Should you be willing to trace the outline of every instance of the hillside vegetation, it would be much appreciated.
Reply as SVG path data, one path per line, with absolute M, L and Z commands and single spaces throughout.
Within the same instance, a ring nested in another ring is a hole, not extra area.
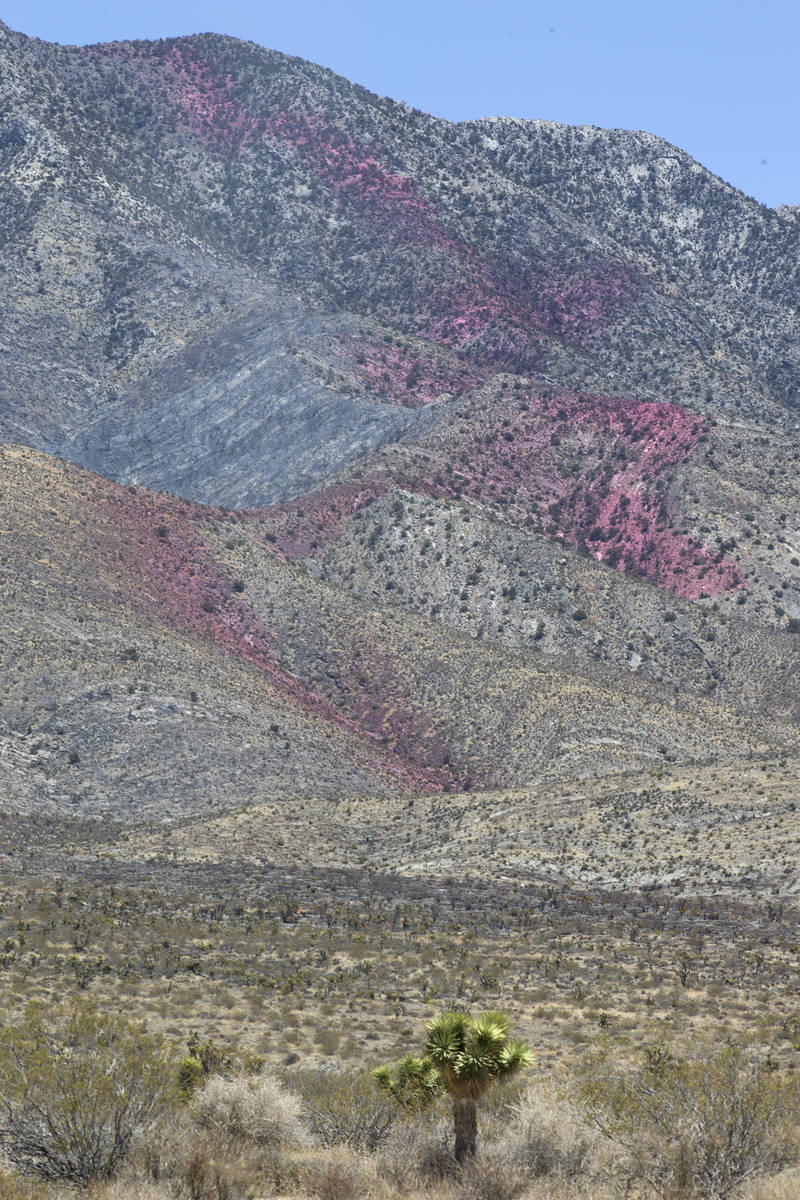
M 217 34 L 76 48 L 49 45 L 0 26 L 0 976 L 4 1013 L 0 1041 L 0 1200 L 62 1200 L 76 1184 L 95 1200 L 609 1200 L 613 1198 L 788 1200 L 798 1194 L 798 757 L 800 708 L 800 215 L 761 207 L 653 135 L 496 118 L 454 125 L 374 95 L 312 64 Z M 524 1041 L 506 1084 L 431 1050 L 425 1029 L 462 1029 L 461 1055 L 478 1055 L 465 1012 Z M 406 1096 L 404 1082 L 434 1069 L 457 1100 L 480 1101 L 478 1155 L 463 1121 L 456 1162 L 447 1101 Z M 370 1072 L 400 1060 L 403 1071 L 382 1096 Z M 123 1096 L 137 1120 L 105 1118 Z

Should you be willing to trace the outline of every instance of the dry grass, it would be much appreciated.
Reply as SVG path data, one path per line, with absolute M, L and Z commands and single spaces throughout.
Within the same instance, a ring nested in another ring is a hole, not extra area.
M 800 1172 L 796 1169 L 791 1169 L 780 1174 L 771 1179 L 759 1181 L 749 1186 L 743 1194 L 743 1200 L 795 1200 L 800 1194 Z
M 181 1055 L 194 1031 L 221 1049 L 260 1055 L 288 1088 L 306 1094 L 308 1080 L 353 1080 L 379 1063 L 418 1050 L 425 1020 L 448 1006 L 504 1009 L 535 1052 L 534 1079 L 557 1079 L 602 1037 L 622 1059 L 659 1038 L 681 1045 L 738 1038 L 787 1067 L 797 1066 L 800 1040 L 796 969 L 798 913 L 783 863 L 794 847 L 792 767 L 778 760 L 748 764 L 738 781 L 727 768 L 675 768 L 671 774 L 584 781 L 580 794 L 561 785 L 520 793 L 380 802 L 362 798 L 339 803 L 263 805 L 203 824 L 128 830 L 85 822 L 5 820 L 9 858 L 0 882 L 0 990 L 9 1018 L 28 1002 L 80 991 L 103 1008 L 139 1015 Z M 521 1163 L 526 1196 L 540 1200 L 599 1200 L 614 1189 L 596 1173 L 598 1154 L 553 1092 L 539 1091 L 482 1114 L 484 1165 L 468 1180 L 449 1177 L 441 1130 L 396 1128 L 386 1144 L 369 1153 L 345 1119 L 345 1147 L 230 1153 L 230 1140 L 177 1123 L 162 1132 L 160 1155 L 142 1155 L 99 1200 L 193 1200 L 185 1180 L 193 1160 L 200 1200 L 218 1200 L 210 1170 L 223 1160 L 229 1193 L 259 1185 L 265 1195 L 299 1196 L 348 1186 L 345 1175 L 355 1169 L 363 1199 L 424 1196 L 429 1200 L 478 1200 L 483 1169 L 511 1195 Z M 789 1200 L 795 1175 L 750 1185 L 744 1200 Z M 0 1178 L 0 1200 L 52 1200 L 56 1193 Z M 667 879 L 670 859 L 680 864 L 676 881 Z M 712 883 L 701 888 L 704 855 Z M 745 881 L 745 864 L 764 864 Z M 595 1175 L 580 1166 L 588 1153 Z
M 287 1149 L 266 1156 L 244 1137 L 234 1147 L 229 1140 L 216 1138 L 184 1118 L 148 1136 L 148 1155 L 139 1150 L 119 1178 L 90 1190 L 91 1200 L 299 1200 L 617 1200 L 622 1193 L 634 1200 L 656 1200 L 655 1194 L 635 1184 L 615 1162 L 613 1150 L 594 1135 L 587 1137 L 570 1105 L 559 1100 L 550 1086 L 527 1091 L 510 1114 L 505 1133 L 499 1121 L 495 1127 L 498 1136 L 487 1136 L 477 1160 L 459 1170 L 444 1152 L 447 1124 L 418 1121 L 398 1127 L 391 1142 L 377 1153 L 356 1152 L 348 1147 Z M 795 1200 L 800 1179 L 796 1168 L 770 1178 L 751 1181 L 736 1193 L 736 1200 Z M 67 1200 L 76 1193 L 30 1183 L 10 1175 L 0 1175 L 1 1200 Z M 530 1158 L 531 1132 L 535 1128 L 536 1155 Z M 682 1200 L 691 1200 L 695 1193 L 686 1193 Z
M 683 892 L 768 893 L 786 898 L 800 893 L 800 880 L 795 869 L 799 850 L 797 760 L 774 757 L 670 767 L 564 782 L 549 779 L 521 790 L 414 798 L 352 797 L 343 805 L 282 799 L 154 833 L 134 832 L 108 844 L 104 851 L 120 859 L 136 857 L 155 864 L 172 855 L 187 864 L 273 861 L 280 845 L 292 846 L 293 865 L 310 870 L 332 862 L 370 872 L 384 871 L 387 862 L 401 876 L 520 880 L 533 875 L 585 887 L 673 887 Z M 302 821 L 302 841 L 292 835 Z
M 533 880 L 520 869 L 515 878 L 414 877 L 344 869 L 275 867 L 236 857 L 204 865 L 164 851 L 160 856 L 97 858 L 98 830 L 85 830 L 86 843 L 67 828 L 33 830 L 23 824 L 18 838 L 30 837 L 26 870 L 0 879 L 0 990 L 6 1013 L 19 1014 L 27 1001 L 83 992 L 104 1008 L 137 1013 L 178 1047 L 195 1031 L 225 1048 L 241 1047 L 280 1067 L 289 1052 L 299 1056 L 297 1068 L 354 1071 L 416 1049 L 425 1019 L 449 1005 L 504 1009 L 535 1050 L 538 1072 L 578 1059 L 600 1034 L 634 1045 L 650 1040 L 740 1037 L 761 1045 L 786 1065 L 795 1061 L 800 1035 L 796 981 L 797 911 L 792 900 L 755 887 L 736 895 L 695 896 L 666 886 L 644 890 L 589 887 L 569 879 Z M 448 828 L 443 811 L 426 802 L 424 822 Z M 630 819 L 609 804 L 604 821 L 615 830 Z M 506 819 L 495 813 L 498 831 Z

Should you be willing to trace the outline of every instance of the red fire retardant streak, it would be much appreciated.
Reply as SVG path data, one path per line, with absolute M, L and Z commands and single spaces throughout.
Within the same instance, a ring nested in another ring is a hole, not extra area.
M 444 251 L 464 270 L 464 279 L 454 289 L 437 297 L 432 311 L 440 314 L 431 321 L 429 335 L 447 345 L 466 346 L 498 320 L 517 326 L 516 332 L 489 346 L 495 356 L 505 348 L 510 360 L 529 350 L 524 331 L 537 329 L 583 341 L 612 319 L 631 293 L 631 273 L 621 264 L 592 269 L 583 275 L 564 280 L 531 276 L 509 281 L 476 250 L 444 228 L 432 203 L 424 197 L 412 179 L 388 168 L 375 151 L 357 143 L 343 133 L 320 123 L 307 114 L 283 111 L 260 113 L 250 109 L 232 77 L 209 55 L 187 40 L 170 48 L 164 63 L 172 78 L 168 96 L 184 116 L 191 131 L 216 150 L 237 157 L 256 139 L 265 136 L 291 147 L 305 158 L 324 185 L 380 225 L 392 242 L 414 243 Z
M 434 320 L 427 331 L 433 339 L 449 346 L 465 346 L 500 319 L 516 327 L 517 338 L 527 327 L 579 339 L 607 324 L 629 297 L 632 287 L 631 271 L 622 263 L 591 269 L 584 274 L 562 280 L 522 272 L 520 279 L 507 279 L 481 253 L 443 228 L 433 204 L 421 196 L 413 180 L 385 169 L 375 154 L 333 130 L 319 126 L 308 116 L 278 112 L 268 117 L 264 131 L 303 154 L 326 185 L 374 217 L 389 217 L 393 239 L 426 245 L 448 252 L 464 270 L 464 279 L 456 290 L 438 292 L 433 310 L 447 314 Z
M 442 499 L 460 499 L 503 507 L 512 520 L 620 570 L 633 572 L 685 598 L 696 599 L 747 586 L 736 566 L 698 541 L 679 532 L 667 501 L 656 490 L 661 476 L 686 457 L 704 436 L 704 425 L 695 413 L 667 403 L 645 402 L 574 393 L 564 388 L 497 398 L 464 425 L 439 433 L 423 450 L 427 463 L 425 473 L 413 462 L 393 471 L 391 459 L 380 478 L 341 485 L 259 513 L 277 554 L 290 558 L 317 557 L 336 539 L 346 518 L 395 486 Z
M 360 363 L 356 368 L 357 373 L 361 374 L 370 390 L 405 407 L 420 408 L 430 403 L 442 394 L 460 395 L 476 386 L 486 378 L 487 370 L 468 363 L 440 363 L 421 354 L 416 355 L 394 346 L 365 340 L 359 344 Z
M 411 767 L 419 773 L 424 770 L 426 786 L 442 791 L 454 791 L 463 785 L 463 779 L 449 761 L 450 742 L 442 726 L 423 710 L 404 699 L 402 667 L 382 643 L 365 637 L 361 628 L 339 630 L 336 640 L 342 655 L 336 661 L 337 708 L 347 712 L 358 728 L 365 730 L 406 764 L 424 763 L 424 767 Z M 320 556 L 328 544 L 336 539 L 345 520 L 386 493 L 392 485 L 384 482 L 362 485 L 347 484 L 320 492 L 287 504 L 248 511 L 246 518 L 265 532 L 266 543 L 281 560 Z
M 544 335 L 555 335 L 589 348 L 600 330 L 610 323 L 629 298 L 633 288 L 632 272 L 622 263 L 589 269 L 584 275 L 565 279 L 543 276 L 528 270 L 521 278 L 505 280 L 471 251 L 476 266 L 466 287 L 443 289 L 436 296 L 434 307 L 438 315 L 430 327 L 429 336 L 442 344 L 470 350 L 479 360 L 485 359 L 497 365 L 522 366 L 533 360 Z
M 349 660 L 346 665 L 349 677 L 350 695 L 349 710 L 358 723 L 371 730 L 407 761 L 423 759 L 443 791 L 451 791 L 463 786 L 463 773 L 459 779 L 458 768 L 451 765 L 452 739 L 444 723 L 419 708 L 408 707 L 403 700 L 410 692 L 416 698 L 417 688 L 411 679 L 403 679 L 403 665 L 384 645 L 374 639 L 354 641 L 349 645 Z M 359 630 L 354 636 L 360 639 L 361 635 Z
M 451 474 L 418 481 L 417 490 L 450 498 L 455 495 L 508 507 L 509 513 L 540 532 L 619 569 L 634 572 L 683 597 L 695 599 L 746 585 L 734 564 L 677 530 L 666 501 L 651 491 L 661 474 L 685 458 L 704 435 L 703 424 L 696 414 L 667 403 L 620 400 L 553 389 L 549 395 L 526 393 L 523 409 L 518 398 L 490 406 L 481 422 L 470 424 L 455 447 L 447 447 L 449 461 L 462 464 Z
M 188 38 L 171 44 L 115 42 L 89 48 L 90 53 L 129 62 L 138 60 L 166 69 L 166 89 L 168 101 L 182 114 L 187 128 L 213 150 L 234 158 L 240 156 L 246 146 L 263 132 L 263 122 L 243 105 L 236 83 L 219 65 L 212 56 L 204 52 Z
M 356 512 L 370 504 L 389 490 L 390 482 L 360 481 L 323 490 L 283 504 L 252 510 L 248 515 L 266 529 L 267 542 L 277 557 L 284 561 L 320 556 L 327 544 L 336 540 L 345 521 Z
M 631 271 L 621 263 L 589 270 L 584 275 L 562 280 L 522 273 L 520 279 L 508 280 L 481 253 L 443 228 L 433 204 L 421 196 L 413 179 L 388 171 L 372 153 L 333 130 L 318 126 L 307 116 L 278 112 L 268 117 L 264 131 L 302 153 L 325 184 L 374 219 L 389 218 L 390 237 L 395 241 L 415 243 L 446 251 L 463 271 L 464 278 L 456 288 L 440 290 L 433 301 L 433 312 L 440 313 L 422 331 L 447 346 L 466 347 L 499 320 L 510 326 L 505 347 L 507 361 L 516 361 L 521 350 L 529 352 L 527 333 L 537 330 L 585 341 L 615 316 L 633 289 Z M 502 343 L 491 346 L 495 360 L 504 348 Z
M 245 146 L 260 134 L 260 123 L 258 118 L 246 112 L 239 101 L 236 86 L 230 76 L 222 75 L 207 56 L 201 55 L 189 42 L 183 42 L 169 50 L 165 63 L 175 78 L 170 90 L 170 98 L 186 117 L 188 126 L 193 132 L 216 148 L 237 156 L 241 154 Z
M 498 366 L 531 365 L 540 333 L 556 334 L 586 346 L 628 300 L 633 286 L 632 272 L 622 263 L 595 266 L 569 279 L 558 279 L 546 270 L 531 271 L 521 266 L 510 274 L 443 226 L 433 203 L 423 196 L 414 180 L 385 166 L 376 150 L 360 144 L 311 115 L 292 111 L 257 111 L 217 57 L 188 38 L 172 44 L 111 44 L 94 51 L 123 59 L 144 58 L 166 70 L 168 99 L 183 116 L 189 130 L 215 151 L 236 159 L 252 143 L 266 137 L 292 148 L 327 187 L 375 225 L 384 243 L 416 245 L 446 253 L 449 271 L 461 276 L 430 298 L 427 316 L 420 313 L 419 331 L 444 345 L 467 348 Z
M 409 177 L 392 171 L 382 164 L 375 152 L 353 141 L 340 131 L 322 125 L 306 115 L 294 112 L 274 111 L 266 117 L 263 128 L 266 134 L 302 155 L 314 172 L 328 188 L 372 219 L 380 221 L 384 234 L 394 242 L 414 242 L 434 246 L 458 254 L 464 245 L 441 226 L 434 205 L 420 194 L 417 184 Z
M 280 665 L 278 640 L 261 624 L 233 588 L 234 579 L 201 536 L 194 522 L 208 520 L 210 514 L 226 521 L 226 514 L 166 496 L 157 503 L 141 493 L 134 495 L 119 486 L 99 499 L 109 527 L 109 555 L 115 559 L 115 574 L 122 560 L 131 581 L 130 594 L 145 613 L 191 635 L 210 642 L 229 654 L 256 667 L 277 690 L 303 708 L 351 734 L 370 738 L 377 767 L 414 788 L 437 790 L 442 786 L 437 774 L 393 754 L 391 741 L 342 712 Z
M 555 334 L 586 346 L 629 298 L 633 285 L 631 272 L 622 264 L 607 264 L 566 279 L 524 266 L 509 273 L 445 229 L 413 180 L 386 167 L 375 152 L 304 114 L 285 112 L 257 113 L 248 109 L 230 75 L 189 40 L 157 52 L 171 77 L 170 96 L 193 131 L 218 150 L 235 156 L 258 137 L 270 137 L 300 153 L 324 184 L 397 241 L 444 250 L 463 278 L 442 288 L 432 299 L 429 317 L 421 317 L 421 331 L 444 346 L 466 348 L 482 367 L 530 366 L 542 335 Z M 693 416 L 676 407 L 590 397 L 570 400 L 564 392 L 559 403 L 571 410 L 568 423 L 552 414 L 541 398 L 531 397 L 527 413 L 512 412 L 490 441 L 467 442 L 469 464 L 441 482 L 418 479 L 416 489 L 442 495 L 464 495 L 485 502 L 503 501 L 545 533 L 621 569 L 634 571 L 692 599 L 745 584 L 734 566 L 676 530 L 663 502 L 648 491 L 651 480 L 687 455 L 703 432 Z M 310 497 L 273 516 L 276 551 L 289 557 L 304 557 L 337 536 L 343 519 L 375 496 L 375 482 L 353 495 Z M 433 363 L 408 369 L 400 350 L 380 358 L 365 344 L 363 373 L 396 400 L 407 402 L 407 374 L 418 372 L 414 404 L 430 403 L 440 388 L 461 394 Z M 563 456 L 552 452 L 553 439 L 567 441 L 589 437 L 580 459 L 566 474 Z M 612 461 L 598 450 L 611 441 L 615 452 Z

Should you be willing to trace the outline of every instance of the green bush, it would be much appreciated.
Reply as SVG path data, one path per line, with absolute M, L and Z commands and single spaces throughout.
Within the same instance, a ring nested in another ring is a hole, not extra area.
M 753 1059 L 742 1046 L 728 1045 L 721 1049 L 680 1059 L 662 1045 L 649 1048 L 638 1065 L 620 1068 L 606 1051 L 588 1060 L 582 1069 L 580 1097 L 589 1119 L 628 1154 L 632 1177 L 648 1182 L 662 1196 L 700 1197 L 710 1200 L 725 1200 L 746 1177 L 777 1171 L 795 1158 L 794 1137 L 800 1111 L 800 1078 L 778 1070 L 770 1059 Z
M 354 1150 L 374 1151 L 385 1142 L 398 1115 L 398 1106 L 378 1093 L 371 1075 L 308 1071 L 294 1076 L 293 1085 L 301 1094 L 304 1120 L 319 1144 L 325 1147 L 344 1145 Z
M 23 1171 L 48 1179 L 85 1185 L 111 1176 L 128 1152 L 133 1136 L 149 1124 L 166 1102 L 173 1070 L 159 1043 L 120 1016 L 100 1014 L 91 1003 L 73 1001 L 52 1011 L 39 1004 L 30 1006 L 19 1024 L 0 1029 L 0 1144 L 10 1162 Z
M 201 1040 L 197 1033 L 193 1032 L 187 1043 L 187 1052 L 178 1063 L 177 1082 L 180 1095 L 188 1101 L 196 1090 L 215 1075 L 259 1075 L 263 1070 L 265 1061 L 262 1056 L 240 1051 L 234 1048 L 219 1047 L 212 1039 Z

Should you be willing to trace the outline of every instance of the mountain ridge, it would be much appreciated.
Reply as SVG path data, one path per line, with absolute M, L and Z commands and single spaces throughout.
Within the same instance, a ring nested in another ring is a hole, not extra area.
M 453 124 L 372 94 L 320 67 L 220 35 L 63 48 L 0 30 L 0 212 L 4 237 L 0 295 L 0 433 L 7 486 L 19 523 L 5 534 L 2 585 L 9 630 L 5 729 L 11 795 L 35 811 L 37 779 L 51 771 L 53 796 L 87 814 L 113 811 L 162 813 L 315 790 L 316 762 L 324 795 L 502 788 L 689 761 L 732 761 L 749 739 L 756 753 L 789 753 L 799 723 L 795 684 L 800 638 L 800 230 L 792 213 L 762 208 L 654 135 L 497 118 Z M 127 775 L 109 749 L 133 694 L 136 761 L 167 755 L 165 796 Z M 155 650 L 140 682 L 162 699 L 149 707 L 123 638 L 128 621 Z M 254 734 L 249 749 L 236 716 L 243 686 Z M 208 749 L 208 763 L 181 786 L 181 764 Z M 92 678 L 89 723 L 83 728 L 82 671 Z M 228 738 L 244 764 L 238 775 L 224 767 Z M 159 730 L 159 720 L 174 730 L 171 750 Z M 66 651 L 57 634 L 71 612 Z

